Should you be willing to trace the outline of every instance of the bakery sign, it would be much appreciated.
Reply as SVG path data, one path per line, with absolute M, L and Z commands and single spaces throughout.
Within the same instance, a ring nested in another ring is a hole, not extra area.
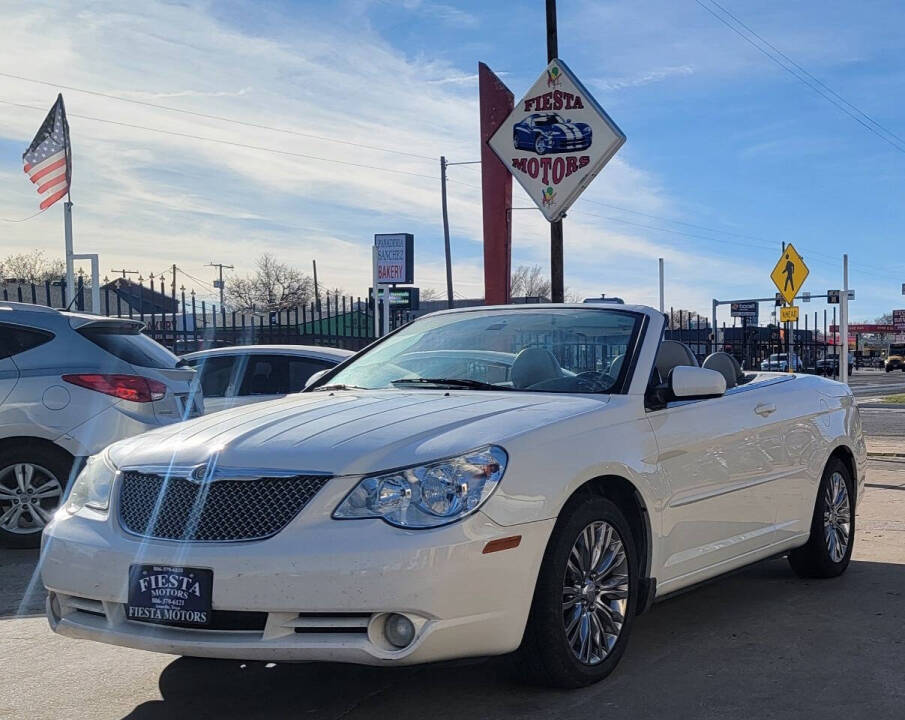
M 547 219 L 552 222 L 560 219 L 596 175 L 613 156 L 626 140 L 625 135 L 561 60 L 555 58 L 488 141 L 491 148 L 523 187 Z

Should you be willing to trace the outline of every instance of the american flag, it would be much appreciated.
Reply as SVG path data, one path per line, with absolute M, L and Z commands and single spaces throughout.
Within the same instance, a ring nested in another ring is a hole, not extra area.
M 71 154 L 68 125 L 62 96 L 60 93 L 55 103 L 29 147 L 23 155 L 24 171 L 37 187 L 37 192 L 41 196 L 40 209 L 45 210 L 68 193 L 71 179 Z

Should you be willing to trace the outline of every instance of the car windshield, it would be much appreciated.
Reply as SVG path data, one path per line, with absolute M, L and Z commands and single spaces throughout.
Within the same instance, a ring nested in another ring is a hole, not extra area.
M 565 122 L 562 117 L 556 114 L 549 114 L 549 115 L 538 117 L 535 121 L 535 126 L 546 126 L 556 124 L 560 124 Z
M 391 336 L 324 382 L 325 387 L 341 386 L 368 389 L 390 388 L 405 389 L 438 387 L 546 392 L 610 392 L 620 387 L 629 364 L 622 360 L 633 351 L 643 315 L 607 309 L 566 307 L 553 309 L 497 309 L 435 315 L 414 322 Z

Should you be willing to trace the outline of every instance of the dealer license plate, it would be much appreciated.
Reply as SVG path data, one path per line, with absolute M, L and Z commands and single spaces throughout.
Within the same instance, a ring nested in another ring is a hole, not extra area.
M 205 626 L 210 624 L 213 570 L 205 569 L 159 565 L 131 565 L 129 572 L 128 602 L 126 608 L 127 619 L 152 623 L 187 627 Z

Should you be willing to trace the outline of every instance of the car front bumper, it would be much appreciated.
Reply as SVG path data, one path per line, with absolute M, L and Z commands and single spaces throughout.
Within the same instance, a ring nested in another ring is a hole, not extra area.
M 42 579 L 49 592 L 47 613 L 52 629 L 65 636 L 178 655 L 289 662 L 332 661 L 377 665 L 417 663 L 510 652 L 520 644 L 534 592 L 535 580 L 555 519 L 502 528 L 479 512 L 458 523 L 431 530 L 402 530 L 378 520 L 337 521 L 309 506 L 286 529 L 268 540 L 236 543 L 183 543 L 137 538 L 121 531 L 115 520 L 84 511 L 73 517 L 60 510 L 45 532 L 42 554 Z M 185 629 L 137 622 L 126 618 L 127 580 L 131 564 L 155 564 L 213 569 L 212 610 L 239 622 L 217 629 Z M 393 648 L 382 632 L 388 613 L 406 614 L 416 627 L 415 639 L 404 649 Z M 485 554 L 488 541 L 514 536 L 522 538 L 516 548 Z M 256 617 L 256 628 L 243 626 L 243 618 Z

